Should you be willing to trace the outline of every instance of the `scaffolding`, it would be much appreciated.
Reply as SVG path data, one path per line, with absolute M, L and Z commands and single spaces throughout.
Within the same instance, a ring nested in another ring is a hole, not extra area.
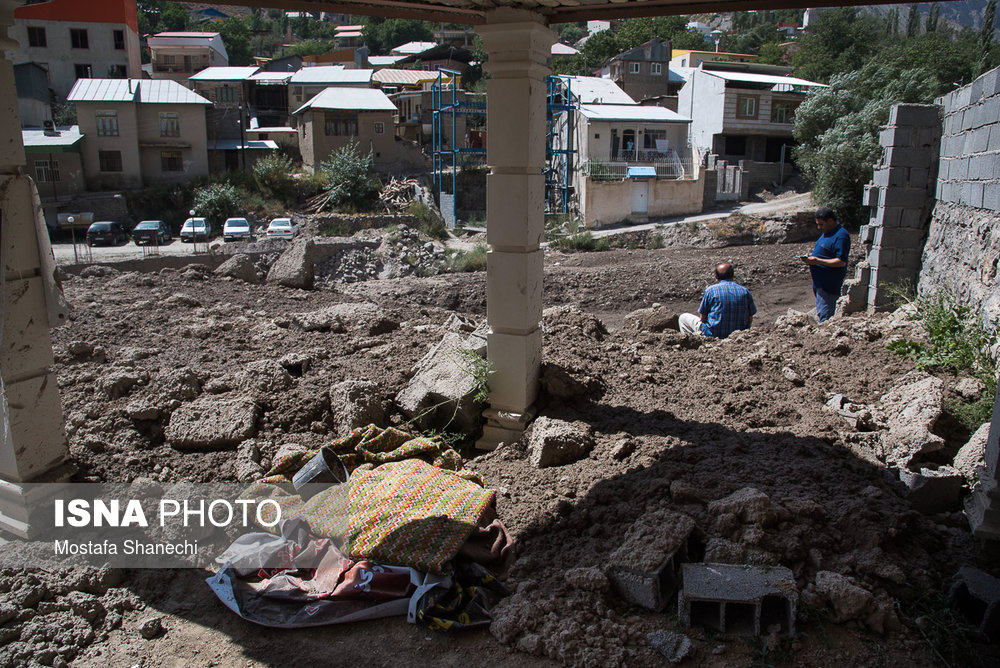
M 437 78 L 431 87 L 432 97 L 432 142 L 433 184 L 439 207 L 450 229 L 457 225 L 457 172 L 460 165 L 485 163 L 486 148 L 459 147 L 459 140 L 465 145 L 465 137 L 457 137 L 456 127 L 459 116 L 473 116 L 486 117 L 486 103 L 459 100 L 458 82 L 461 73 L 453 70 L 439 69 Z M 446 169 L 450 171 L 451 181 L 451 194 L 445 192 Z
M 558 76 L 548 76 L 547 81 L 547 122 L 546 145 L 546 165 L 543 171 L 545 178 L 546 213 L 569 213 L 574 191 L 573 180 L 577 151 L 574 144 L 575 134 L 576 113 L 579 108 L 579 97 L 572 92 L 570 78 Z

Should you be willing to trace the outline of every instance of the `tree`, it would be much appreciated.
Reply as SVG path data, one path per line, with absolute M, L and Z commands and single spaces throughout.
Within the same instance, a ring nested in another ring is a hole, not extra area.
M 189 18 L 187 11 L 179 2 L 167 2 L 160 14 L 160 24 L 162 29 L 166 31 L 182 31 L 188 28 Z
M 933 100 L 937 85 L 934 75 L 923 69 L 896 69 L 874 59 L 861 70 L 833 76 L 829 86 L 812 95 L 798 107 L 795 117 L 794 135 L 799 144 L 795 151 L 795 159 L 812 184 L 814 197 L 817 201 L 836 210 L 843 221 L 857 224 L 861 219 L 861 195 L 864 184 L 870 180 L 874 165 L 880 157 L 882 150 L 878 140 L 879 127 L 887 122 L 891 106 L 898 102 L 923 103 Z
M 977 75 L 985 72 L 990 61 L 991 49 L 995 34 L 996 26 L 996 18 L 997 0 L 989 0 L 984 12 L 984 18 L 979 37 L 980 60 L 977 69 Z
M 433 34 L 427 23 L 421 21 L 401 19 L 384 19 L 377 17 L 371 17 L 366 23 L 362 31 L 362 39 L 372 55 L 384 55 L 389 53 L 393 48 L 412 41 L 433 41 Z
M 938 27 L 940 15 L 940 7 L 938 3 L 931 4 L 931 6 L 925 21 L 925 33 L 935 32 Z
M 326 189 L 327 201 L 335 207 L 351 209 L 355 211 L 368 211 L 380 194 L 381 185 L 374 171 L 371 153 L 363 154 L 357 142 L 352 142 L 335 152 L 328 161 L 322 163 L 321 168 L 330 184 Z
M 558 27 L 559 40 L 565 44 L 574 45 L 587 34 L 585 31 L 575 24 L 571 23 L 567 23 L 559 26 L 553 26 L 553 30 Z
M 584 62 L 586 67 L 591 72 L 598 67 L 617 54 L 622 50 L 616 38 L 608 31 L 601 31 L 589 37 L 581 50 L 584 56 Z
M 331 42 L 316 40 L 308 40 L 288 46 L 283 52 L 287 55 L 296 55 L 303 57 L 314 55 L 319 55 L 331 52 L 335 48 Z
M 218 24 L 218 30 L 228 53 L 230 66 L 244 66 L 253 64 L 253 54 L 250 48 L 250 33 L 245 21 L 240 17 L 230 17 Z
M 822 12 L 810 32 L 798 40 L 799 47 L 793 58 L 797 76 L 813 81 L 825 83 L 835 74 L 857 70 L 864 66 L 878 51 L 884 31 L 880 19 L 851 7 Z
M 920 16 L 916 3 L 910 5 L 908 13 L 907 36 L 911 38 L 918 36 L 920 33 Z

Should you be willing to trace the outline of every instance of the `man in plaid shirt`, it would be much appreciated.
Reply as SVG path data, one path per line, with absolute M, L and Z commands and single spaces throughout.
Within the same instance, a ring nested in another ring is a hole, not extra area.
M 733 281 L 734 271 L 730 263 L 720 263 L 715 269 L 716 284 L 705 289 L 697 315 L 686 313 L 680 315 L 678 324 L 682 333 L 700 333 L 706 336 L 722 339 L 727 337 L 734 331 L 750 328 L 756 308 L 749 290 Z

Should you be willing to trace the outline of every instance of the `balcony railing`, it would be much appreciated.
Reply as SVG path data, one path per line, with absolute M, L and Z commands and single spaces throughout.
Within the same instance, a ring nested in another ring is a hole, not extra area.
M 595 181 L 608 181 L 623 180 L 628 177 L 628 168 L 637 166 L 654 167 L 657 178 L 678 180 L 688 178 L 694 178 L 695 172 L 692 162 L 682 162 L 674 150 L 664 152 L 656 151 L 632 151 L 631 153 L 619 152 L 613 160 L 606 162 L 593 160 L 585 162 L 583 166 L 583 173 Z

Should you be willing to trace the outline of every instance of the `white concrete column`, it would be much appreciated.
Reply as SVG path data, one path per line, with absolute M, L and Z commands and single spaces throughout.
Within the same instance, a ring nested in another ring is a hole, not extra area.
M 2 335 L 0 339 L 0 378 L 2 382 L 0 401 L 0 528 L 21 535 L 29 534 L 34 492 L 27 492 L 23 483 L 66 480 L 73 471 L 66 463 L 68 452 L 65 440 L 60 399 L 55 375 L 49 369 L 53 361 L 43 265 L 36 225 L 40 209 L 31 180 L 22 174 L 25 160 L 12 63 L 6 56 L 6 51 L 17 46 L 6 34 L 13 21 L 13 9 L 23 3 L 13 0 L 0 0 L 0 244 L 2 280 L 0 319 Z
M 1000 388 L 998 388 L 986 448 L 984 466 L 979 469 L 979 479 L 973 490 L 973 494 L 966 500 L 966 512 L 974 536 L 985 540 L 1000 541 Z
M 499 9 L 488 13 L 487 23 L 477 28 L 489 57 L 485 69 L 490 76 L 487 96 L 488 162 L 492 170 L 487 179 L 487 239 L 490 246 L 487 271 L 488 357 L 493 365 L 490 406 L 484 414 L 488 421 L 477 447 L 490 450 L 499 443 L 517 440 L 534 414 L 542 347 L 541 329 L 543 264 L 540 246 L 544 235 L 544 184 L 546 101 L 546 78 L 550 73 L 547 63 L 556 35 L 543 24 L 541 16 L 522 10 Z

